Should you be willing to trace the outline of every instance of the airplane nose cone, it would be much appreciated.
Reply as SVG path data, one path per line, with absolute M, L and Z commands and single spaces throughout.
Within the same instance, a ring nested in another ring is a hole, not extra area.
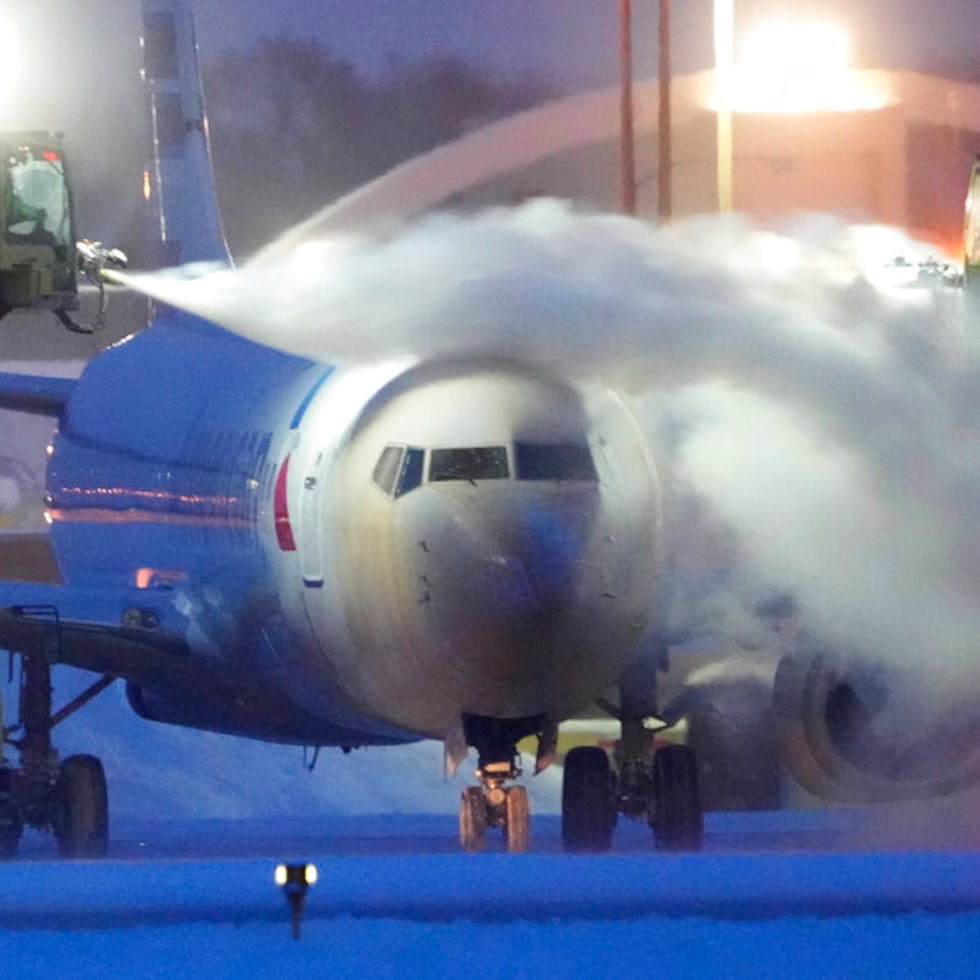
M 594 487 L 512 487 L 481 492 L 464 486 L 441 500 L 442 506 L 430 512 L 424 548 L 419 548 L 417 570 L 423 592 L 416 607 L 420 632 L 442 651 L 441 670 L 458 679 L 463 710 L 503 717 L 535 713 L 535 706 L 558 698 L 558 691 L 575 684 L 587 656 L 585 651 L 603 591 L 601 561 L 596 560 L 594 541 L 598 510 L 598 490 Z
M 486 570 L 487 598 L 503 607 L 501 611 L 513 619 L 559 611 L 572 597 L 585 565 L 585 556 L 591 528 L 591 508 L 580 506 L 559 508 L 546 502 L 532 499 L 501 508 L 484 516 L 491 546 L 486 552 L 490 560 Z
M 603 589 L 593 579 L 602 572 L 595 565 L 593 542 L 598 507 L 597 492 L 594 487 L 550 488 L 513 488 L 492 493 L 457 494 L 441 513 L 429 539 L 429 550 L 422 555 L 427 592 L 424 614 L 438 621 L 440 635 L 453 637 L 458 650 L 470 649 L 500 667 L 505 673 L 530 671 L 536 658 L 550 659 L 567 638 L 570 618 L 580 614 Z

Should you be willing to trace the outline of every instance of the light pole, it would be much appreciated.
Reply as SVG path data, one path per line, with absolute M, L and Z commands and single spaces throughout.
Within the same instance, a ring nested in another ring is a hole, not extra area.
M 621 78 L 620 118 L 621 126 L 621 171 L 622 209 L 625 214 L 636 215 L 636 186 L 633 108 L 632 29 L 632 17 L 631 0 L 620 0 L 620 56 Z
M 670 0 L 660 0 L 659 9 L 659 65 L 658 80 L 659 102 L 658 127 L 658 216 L 662 222 L 669 221 L 672 215 L 672 144 L 671 89 Z
M 716 66 L 717 132 L 717 192 L 719 213 L 731 211 L 733 203 L 733 144 L 732 121 L 732 95 L 734 68 L 733 40 L 734 20 L 733 0 L 714 0 L 714 35 Z

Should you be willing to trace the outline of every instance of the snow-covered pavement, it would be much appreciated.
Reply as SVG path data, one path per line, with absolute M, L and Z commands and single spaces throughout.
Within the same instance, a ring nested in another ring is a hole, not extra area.
M 620 827 L 614 852 L 605 857 L 561 855 L 555 817 L 537 820 L 534 851 L 511 857 L 493 845 L 485 855 L 460 855 L 452 845 L 452 821 L 444 815 L 367 820 L 337 820 L 294 828 L 272 821 L 124 825 L 116 831 L 115 858 L 97 863 L 55 862 L 46 842 L 27 840 L 24 860 L 0 867 L 0 973 L 4 976 L 287 976 L 296 971 L 319 976 L 636 976 L 669 971 L 685 976 L 973 976 L 980 935 L 980 853 L 973 851 L 843 849 L 840 845 L 859 836 L 860 816 L 839 814 L 710 814 L 704 853 L 692 855 L 657 854 L 641 826 Z M 310 891 L 301 941 L 292 940 L 286 906 L 272 879 L 276 860 L 313 860 L 321 879 Z

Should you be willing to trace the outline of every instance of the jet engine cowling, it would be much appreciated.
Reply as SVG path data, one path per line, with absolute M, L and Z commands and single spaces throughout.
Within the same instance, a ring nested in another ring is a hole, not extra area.
M 825 799 L 849 803 L 867 803 L 916 799 L 952 793 L 980 781 L 980 709 L 947 706 L 942 710 L 914 689 L 899 670 L 860 656 L 811 650 L 783 657 L 774 681 L 774 713 L 784 761 L 791 775 L 807 790 Z

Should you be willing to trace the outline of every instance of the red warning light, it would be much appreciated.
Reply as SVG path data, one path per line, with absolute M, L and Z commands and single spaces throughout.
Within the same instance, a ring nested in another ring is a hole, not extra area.
M 60 158 L 58 153 L 56 151 L 48 150 L 44 151 L 42 155 L 44 160 L 50 163 L 58 162 Z

